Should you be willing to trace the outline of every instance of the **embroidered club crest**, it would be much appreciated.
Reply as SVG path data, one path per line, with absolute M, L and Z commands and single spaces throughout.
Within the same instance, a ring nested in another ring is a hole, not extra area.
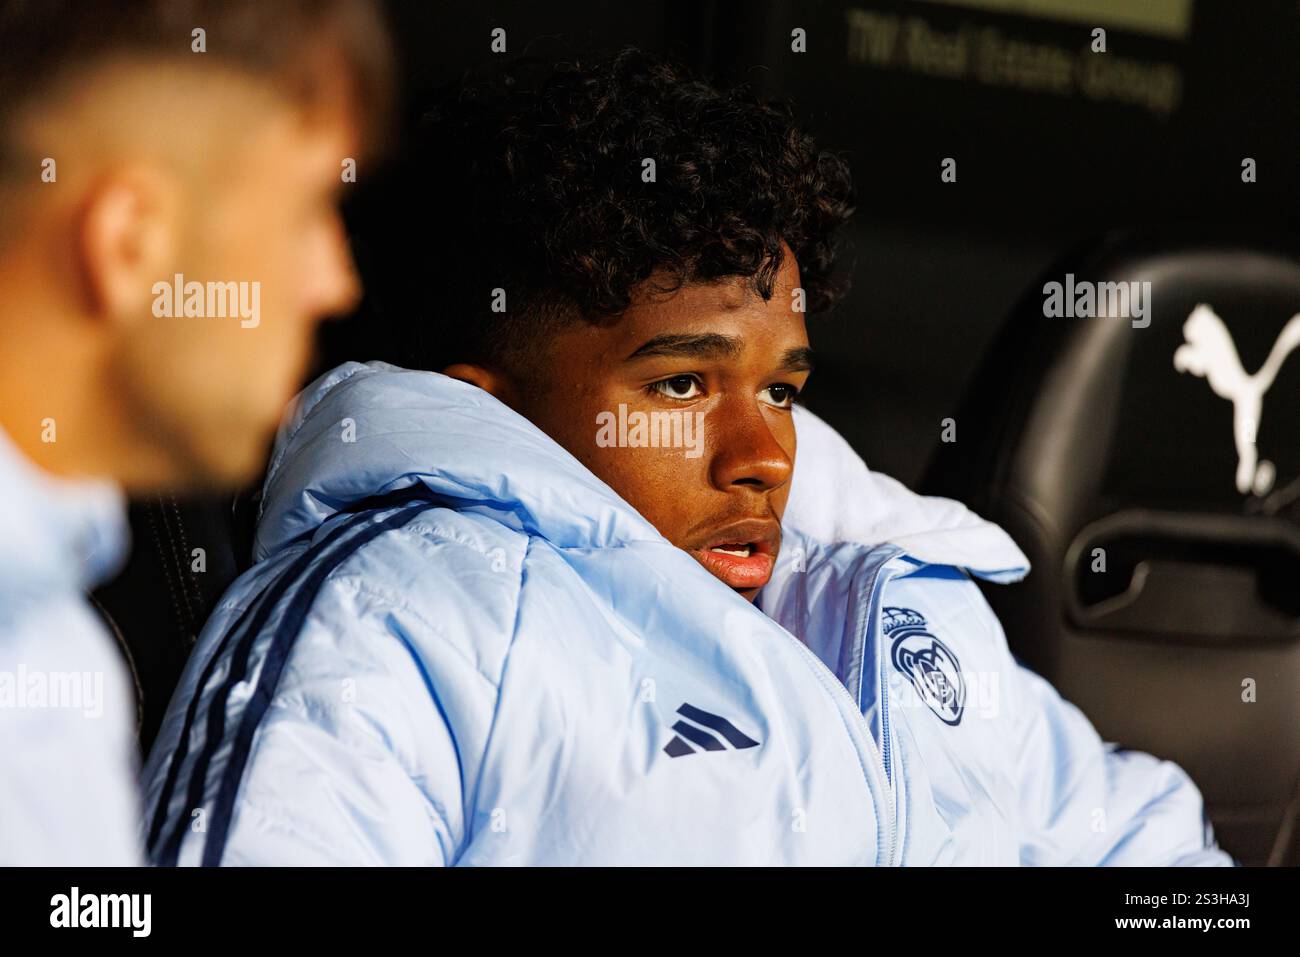
M 892 641 L 891 658 L 894 667 L 910 680 L 918 695 L 935 714 L 948 725 L 955 726 L 960 723 L 965 703 L 965 688 L 958 660 L 951 650 L 929 631 L 925 618 L 915 610 L 887 606 L 883 611 L 883 632 L 887 639 Z

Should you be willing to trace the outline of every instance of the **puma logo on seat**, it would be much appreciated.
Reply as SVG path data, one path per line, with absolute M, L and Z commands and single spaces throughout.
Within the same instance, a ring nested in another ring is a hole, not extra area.
M 1243 494 L 1265 495 L 1272 487 L 1275 476 L 1274 465 L 1268 461 L 1259 461 L 1256 442 L 1264 395 L 1272 385 L 1283 362 L 1300 343 L 1300 314 L 1293 316 L 1282 331 L 1264 363 L 1255 374 L 1246 374 L 1231 335 L 1223 321 L 1208 305 L 1198 304 L 1184 323 L 1183 331 L 1186 342 L 1176 349 L 1173 357 L 1174 369 L 1206 378 L 1214 394 L 1233 402 L 1233 430 L 1238 459 L 1235 487 Z

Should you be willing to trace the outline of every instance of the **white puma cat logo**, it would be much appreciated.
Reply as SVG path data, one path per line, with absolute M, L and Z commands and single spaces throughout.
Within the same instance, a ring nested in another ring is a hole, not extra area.
M 1206 378 L 1214 393 L 1234 403 L 1233 430 L 1239 460 L 1236 475 L 1236 488 L 1243 494 L 1253 491 L 1255 495 L 1264 495 L 1271 489 L 1275 477 L 1273 463 L 1258 460 L 1256 441 L 1264 395 L 1271 386 L 1284 360 L 1300 343 L 1300 314 L 1293 316 L 1282 331 L 1264 363 L 1256 373 L 1248 375 L 1243 368 L 1232 337 L 1223 321 L 1208 305 L 1198 304 L 1182 327 L 1186 343 L 1176 349 L 1173 359 L 1175 369 Z

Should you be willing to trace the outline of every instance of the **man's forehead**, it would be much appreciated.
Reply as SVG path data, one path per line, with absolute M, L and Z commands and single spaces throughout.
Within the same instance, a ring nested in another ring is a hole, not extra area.
M 797 316 L 792 295 L 793 283 L 775 283 L 768 298 L 763 298 L 752 277 L 727 277 L 723 280 L 687 284 L 674 291 L 645 294 L 637 298 L 623 316 L 627 334 L 645 337 L 670 326 L 698 329 L 716 325 L 735 326 L 751 325 L 755 322 L 770 323 L 781 318 Z
M 790 297 L 777 290 L 765 301 L 757 292 L 731 285 L 727 292 L 714 287 L 687 287 L 669 300 L 659 303 L 644 303 L 629 310 L 617 327 L 617 336 L 622 345 L 620 358 L 628 360 L 673 357 L 720 361 L 741 359 L 752 352 L 807 350 L 807 338 L 802 313 L 793 309 Z
M 633 362 L 655 358 L 677 358 L 707 361 L 743 360 L 752 342 L 752 337 L 711 332 L 691 333 L 667 332 L 655 336 L 643 343 L 628 356 L 626 361 Z M 779 350 L 778 366 L 789 371 L 811 371 L 814 364 L 813 352 L 804 338 L 792 337 L 788 339 L 774 340 L 769 344 Z
M 361 162 L 360 152 L 362 148 L 357 125 L 343 109 L 306 114 L 289 104 L 281 104 L 281 108 L 250 119 L 248 135 L 242 142 L 232 145 L 246 178 L 260 179 L 291 180 L 320 185 L 341 178 L 345 161 Z
M 798 268 L 788 250 L 769 299 L 763 299 L 752 276 L 729 276 L 715 281 L 687 283 L 675 289 L 666 288 L 666 280 L 660 276 L 641 285 L 633 296 L 633 303 L 615 321 L 599 323 L 578 322 L 554 333 L 548 353 L 569 362 L 583 355 L 587 363 L 620 366 L 626 362 L 655 357 L 693 357 L 700 360 L 737 360 L 757 353 L 810 354 L 803 313 L 795 309 L 791 292 L 798 280 Z

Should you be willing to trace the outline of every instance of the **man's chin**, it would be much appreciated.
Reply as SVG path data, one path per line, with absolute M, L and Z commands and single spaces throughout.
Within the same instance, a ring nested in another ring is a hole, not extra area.
M 175 480 L 168 484 L 174 488 L 197 493 L 221 493 L 242 490 L 260 479 L 264 473 L 270 449 L 270 435 L 264 442 L 252 437 L 259 433 L 253 431 L 231 436 L 223 443 L 206 443 L 201 447 L 187 449 L 188 453 L 177 464 Z

